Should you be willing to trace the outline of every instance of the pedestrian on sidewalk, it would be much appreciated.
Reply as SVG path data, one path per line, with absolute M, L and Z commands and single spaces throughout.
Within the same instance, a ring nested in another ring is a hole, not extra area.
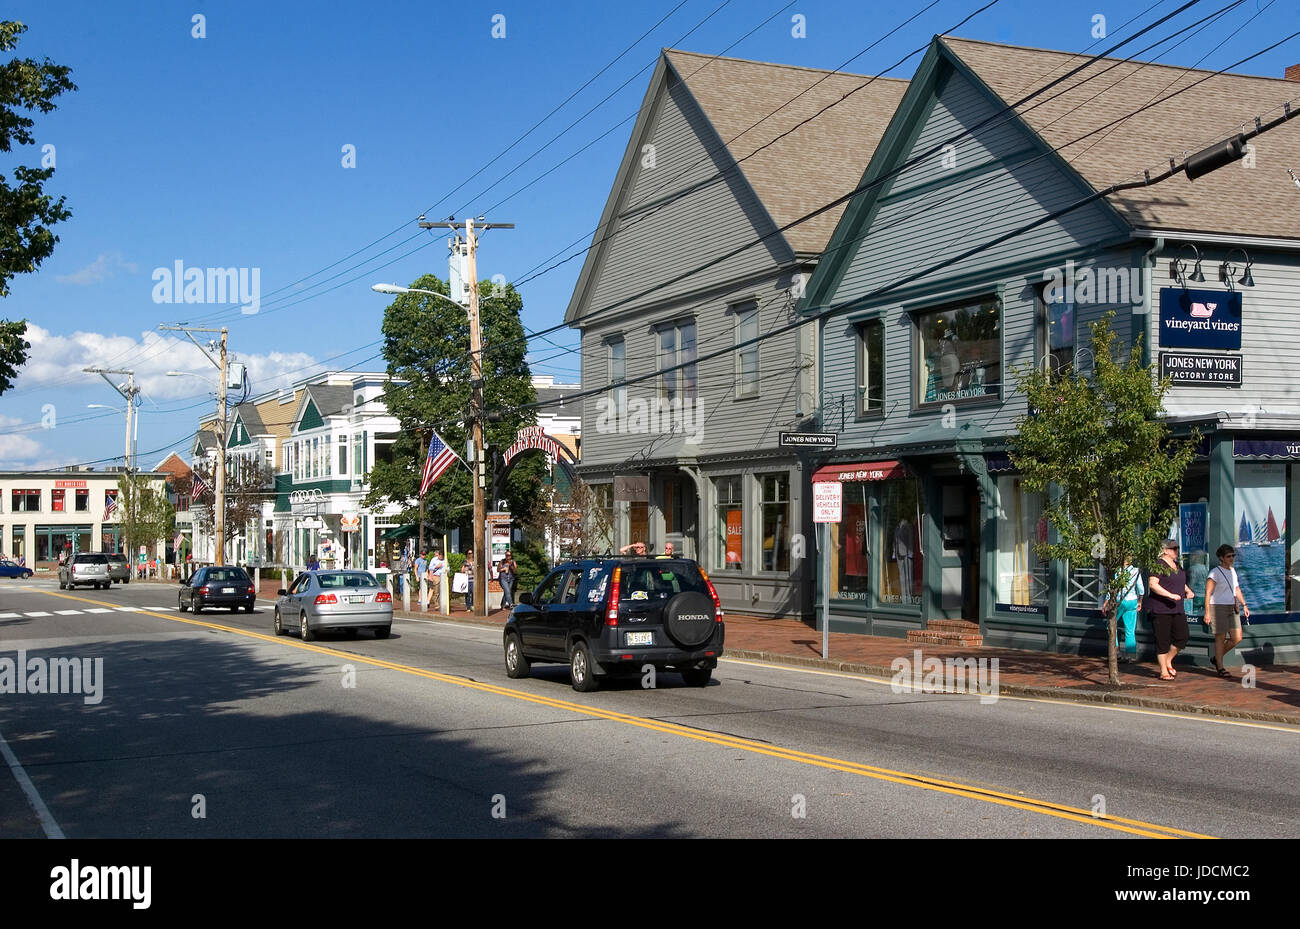
M 474 606 L 474 593 L 475 577 L 474 554 L 473 549 L 467 549 L 466 556 L 461 570 L 467 575 L 468 585 L 465 596 L 466 610 L 472 613 Z
M 1186 645 L 1189 637 L 1185 609 L 1185 601 L 1193 598 L 1194 594 L 1188 585 L 1186 573 L 1179 564 L 1179 546 L 1177 541 L 1171 538 L 1164 541 L 1160 561 L 1167 573 L 1160 575 L 1150 572 L 1148 580 L 1149 591 L 1146 602 L 1156 641 L 1156 650 L 1161 680 L 1170 681 L 1176 679 L 1177 673 L 1172 664 L 1175 657 Z
M 1223 544 L 1215 551 L 1220 563 L 1208 574 L 1206 585 L 1206 619 L 1215 637 L 1214 667 L 1221 678 L 1231 678 L 1231 674 L 1223 666 L 1224 656 L 1242 641 L 1243 635 L 1241 625 L 1249 622 L 1250 611 L 1239 585 L 1235 564 L 1235 550 L 1231 545 Z
M 1117 619 L 1116 642 L 1120 663 L 1127 663 L 1136 656 L 1137 648 L 1135 633 L 1136 618 L 1141 610 L 1145 589 L 1140 572 L 1131 562 L 1131 558 L 1126 557 L 1121 572 L 1121 591 L 1117 609 Z M 1103 611 L 1108 610 L 1109 600 L 1103 607 Z
M 510 551 L 507 549 L 504 553 L 498 567 L 498 579 L 502 588 L 503 596 L 501 606 L 506 609 L 514 605 L 513 591 L 518 569 Z

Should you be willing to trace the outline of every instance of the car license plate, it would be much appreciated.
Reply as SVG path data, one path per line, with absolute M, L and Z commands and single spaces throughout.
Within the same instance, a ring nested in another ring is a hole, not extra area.
M 653 633 L 649 632 L 628 632 L 626 635 L 626 643 L 628 646 L 641 645 L 649 645 L 653 644 Z
M 222 594 L 231 594 L 235 593 L 235 588 L 231 587 L 222 588 Z
M 346 596 L 346 602 L 354 604 L 365 603 L 367 599 L 365 596 Z

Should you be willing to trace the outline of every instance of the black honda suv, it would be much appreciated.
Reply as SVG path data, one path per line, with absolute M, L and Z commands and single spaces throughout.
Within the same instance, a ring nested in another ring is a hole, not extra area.
M 534 591 L 522 593 L 506 624 L 503 638 L 507 675 L 514 679 L 528 676 L 532 662 L 569 663 L 573 689 L 582 692 L 596 690 L 602 677 L 640 674 L 647 663 L 659 671 L 671 668 L 679 672 L 689 686 L 706 686 L 723 650 L 725 630 L 718 595 L 706 574 L 693 559 L 638 558 L 585 559 L 558 565 Z

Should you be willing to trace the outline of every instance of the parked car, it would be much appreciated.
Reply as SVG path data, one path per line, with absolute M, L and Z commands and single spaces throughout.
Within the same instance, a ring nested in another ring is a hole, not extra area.
M 302 641 L 312 641 L 318 631 L 343 631 L 353 636 L 362 628 L 372 629 L 377 638 L 387 638 L 391 632 L 393 613 L 392 595 L 369 572 L 352 570 L 311 570 L 299 574 L 289 589 L 280 589 L 274 613 L 274 630 L 276 635 L 284 634 L 285 624 L 297 625 Z
M 123 553 L 107 553 L 109 567 L 110 581 L 129 583 L 131 578 L 131 567 L 128 557 Z
M 107 589 L 111 586 L 108 557 L 103 553 L 82 552 L 73 554 L 67 562 L 59 567 L 59 589 L 72 589 L 79 585 L 90 585 L 98 589 Z
M 690 686 L 706 686 L 723 651 L 725 631 L 720 600 L 706 573 L 691 559 L 635 558 L 583 559 L 557 566 L 534 591 L 522 593 L 505 626 L 503 638 L 507 675 L 514 679 L 528 676 L 532 662 L 568 662 L 573 688 L 581 692 L 596 690 L 602 677 L 640 674 L 647 663 L 660 672 L 672 667 Z
M 0 559 L 0 577 L 9 578 L 29 578 L 33 576 L 33 570 L 7 559 Z
M 182 580 L 178 596 L 178 608 L 182 613 L 191 608 L 198 615 L 206 607 L 227 607 L 234 613 L 242 606 L 248 614 L 254 611 L 256 592 L 252 579 L 242 568 L 235 566 L 207 566 L 199 569 L 188 581 Z

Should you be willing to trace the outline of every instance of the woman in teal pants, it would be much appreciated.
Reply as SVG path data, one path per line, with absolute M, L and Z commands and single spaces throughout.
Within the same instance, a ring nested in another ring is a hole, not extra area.
M 1126 558 L 1121 572 L 1122 582 L 1121 593 L 1117 615 L 1117 648 L 1120 652 L 1120 662 L 1127 662 L 1136 655 L 1137 649 L 1135 633 L 1136 618 L 1141 608 L 1141 602 L 1145 592 L 1140 570 L 1131 565 L 1131 559 Z

